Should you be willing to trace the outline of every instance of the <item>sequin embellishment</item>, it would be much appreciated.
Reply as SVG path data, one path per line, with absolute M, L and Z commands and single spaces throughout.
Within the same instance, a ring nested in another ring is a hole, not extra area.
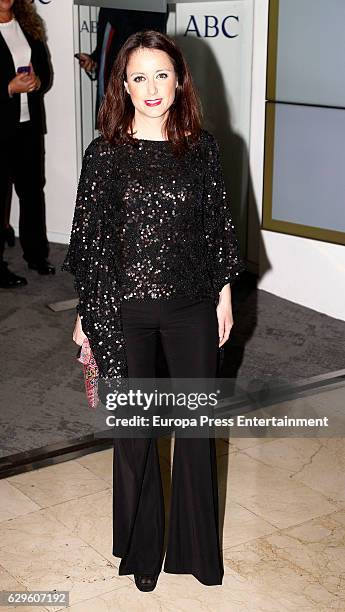
M 74 275 L 74 284 L 79 300 L 78 311 L 99 370 L 100 377 L 106 379 L 128 377 L 124 339 L 121 321 L 121 301 L 126 300 L 170 299 L 176 297 L 212 297 L 218 303 L 218 294 L 224 285 L 233 282 L 246 267 L 241 257 L 223 177 L 217 140 L 208 132 L 202 129 L 200 139 L 181 157 L 176 157 L 169 141 L 139 140 L 136 147 L 129 144 L 113 146 L 106 142 L 102 136 L 95 138 L 86 149 L 79 181 L 69 246 L 62 268 Z

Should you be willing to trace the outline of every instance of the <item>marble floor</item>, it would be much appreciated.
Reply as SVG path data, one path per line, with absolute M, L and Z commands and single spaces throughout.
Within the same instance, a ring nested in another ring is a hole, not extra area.
M 277 612 L 345 611 L 345 463 L 344 440 L 339 438 L 231 438 L 231 440 L 217 440 L 217 455 L 220 495 L 220 515 L 225 573 L 222 586 L 204 586 L 192 576 L 161 573 L 156 589 L 151 593 L 143 593 L 137 590 L 132 576 L 118 576 L 119 559 L 112 555 L 112 450 L 107 450 L 0 480 L 0 590 L 69 590 L 71 612 L 148 611 Z M 160 457 L 167 508 L 169 501 L 169 482 L 173 447 L 167 439 L 159 440 Z M 66 609 L 56 606 L 20 607 L 21 612 Z M 1 611 L 17 609 L 1 607 Z

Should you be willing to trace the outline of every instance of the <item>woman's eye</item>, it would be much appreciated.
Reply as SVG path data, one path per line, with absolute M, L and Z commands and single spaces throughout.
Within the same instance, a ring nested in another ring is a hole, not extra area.
M 163 78 L 167 78 L 168 74 L 167 76 L 167 73 L 160 73 L 158 76 L 158 78 L 162 77 Z
M 142 76 L 136 76 L 138 77 L 134 77 L 133 81 L 134 79 L 134 83 L 135 81 L 136 83 L 141 82 L 139 81 L 145 77 Z

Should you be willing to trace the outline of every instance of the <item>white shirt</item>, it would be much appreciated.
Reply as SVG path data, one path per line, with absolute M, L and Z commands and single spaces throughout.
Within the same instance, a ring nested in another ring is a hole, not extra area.
M 31 49 L 23 32 L 17 20 L 14 17 L 10 22 L 0 23 L 0 31 L 12 55 L 16 71 L 18 67 L 30 65 L 31 57 Z M 27 93 L 21 93 L 20 98 L 21 111 L 20 114 L 20 122 L 31 120 L 28 106 L 28 98 Z

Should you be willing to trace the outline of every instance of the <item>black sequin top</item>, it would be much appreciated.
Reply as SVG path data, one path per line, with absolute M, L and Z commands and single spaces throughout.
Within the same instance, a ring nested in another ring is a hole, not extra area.
M 208 131 L 202 129 L 200 139 L 181 157 L 175 157 L 171 142 L 138 139 L 135 146 L 130 143 L 112 146 L 101 135 L 93 140 L 85 151 L 78 189 L 69 247 L 62 268 L 75 276 L 75 288 L 79 298 L 78 311 L 101 375 L 105 379 L 127 377 L 127 365 L 121 321 L 121 301 L 133 299 L 147 300 L 180 297 L 213 297 L 218 304 L 218 295 L 224 285 L 233 282 L 246 267 L 240 255 L 223 178 L 217 141 Z

